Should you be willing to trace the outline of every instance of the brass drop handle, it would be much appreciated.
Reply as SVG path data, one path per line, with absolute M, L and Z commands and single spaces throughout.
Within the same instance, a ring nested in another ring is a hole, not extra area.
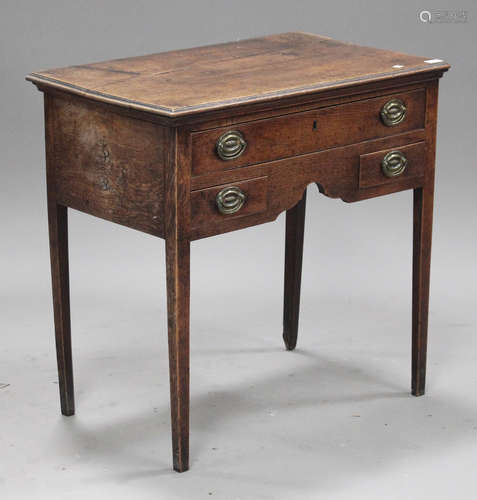
M 384 157 L 381 164 L 383 173 L 386 177 L 392 178 L 400 175 L 404 172 L 407 166 L 408 162 L 407 158 L 402 152 L 395 150 L 387 153 Z
M 223 160 L 231 160 L 237 158 L 246 150 L 247 144 L 241 132 L 232 130 L 225 133 L 220 136 L 216 143 L 216 151 L 218 156 Z
M 239 188 L 235 186 L 231 186 L 223 189 L 217 194 L 216 199 L 216 204 L 219 212 L 225 215 L 233 214 L 239 211 L 243 206 L 245 202 L 247 197 L 245 193 Z
M 394 126 L 399 124 L 405 119 L 407 110 L 404 102 L 397 98 L 393 98 L 384 104 L 380 112 L 381 119 L 383 123 L 387 126 Z

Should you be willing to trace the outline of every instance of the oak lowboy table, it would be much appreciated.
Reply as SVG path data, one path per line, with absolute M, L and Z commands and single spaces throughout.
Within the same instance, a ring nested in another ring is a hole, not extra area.
M 352 202 L 410 189 L 414 189 L 412 319 L 412 393 L 417 396 L 424 394 L 425 380 L 438 80 L 449 67 L 443 61 L 353 45 L 306 33 L 287 33 L 243 41 L 32 73 L 27 77 L 44 92 L 48 207 L 55 328 L 62 414 L 74 415 L 74 403 L 70 324 L 67 218 L 67 206 L 165 239 L 166 252 L 168 327 L 172 426 L 173 466 L 178 472 L 189 469 L 189 258 L 191 241 L 275 220 L 280 213 L 286 210 L 286 236 L 283 331 L 286 348 L 292 351 L 296 345 L 299 311 L 306 187 L 315 182 L 322 194 Z

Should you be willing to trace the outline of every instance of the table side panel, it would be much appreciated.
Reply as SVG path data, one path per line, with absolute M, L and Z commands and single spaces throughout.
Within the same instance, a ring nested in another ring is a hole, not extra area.
M 87 105 L 86 101 L 73 98 L 53 97 L 45 93 L 46 119 L 52 121 L 53 141 L 54 174 L 51 182 L 55 182 L 54 191 L 58 203 L 153 235 L 164 236 L 164 166 L 167 161 L 167 145 L 170 135 L 163 126 L 125 116 Z

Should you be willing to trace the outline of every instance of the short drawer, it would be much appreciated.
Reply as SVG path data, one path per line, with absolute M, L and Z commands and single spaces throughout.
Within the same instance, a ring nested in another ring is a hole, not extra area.
M 266 210 L 268 205 L 268 178 L 265 176 L 248 180 L 233 182 L 203 189 L 197 190 L 191 192 L 191 219 L 193 228 L 205 226 L 214 226 L 228 220 L 246 216 L 262 212 Z
M 426 142 L 419 142 L 409 145 L 360 155 L 359 170 L 359 189 L 367 188 L 395 183 L 405 180 L 424 176 L 426 156 Z
M 244 123 L 198 132 L 192 133 L 192 175 L 197 176 L 210 172 L 230 169 L 255 164 L 355 143 L 366 140 L 385 137 L 425 127 L 425 89 L 419 89 L 406 92 L 361 100 L 273 118 Z

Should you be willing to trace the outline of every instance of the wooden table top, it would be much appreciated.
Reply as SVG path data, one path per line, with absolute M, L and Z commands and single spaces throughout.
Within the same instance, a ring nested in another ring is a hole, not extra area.
M 68 67 L 32 73 L 26 79 L 43 86 L 53 87 L 93 99 L 171 117 L 181 116 L 248 103 L 268 101 L 287 96 L 294 96 L 395 77 L 433 71 L 445 71 L 450 67 L 444 61 L 344 43 L 325 37 L 304 33 L 285 33 L 241 41 Z

